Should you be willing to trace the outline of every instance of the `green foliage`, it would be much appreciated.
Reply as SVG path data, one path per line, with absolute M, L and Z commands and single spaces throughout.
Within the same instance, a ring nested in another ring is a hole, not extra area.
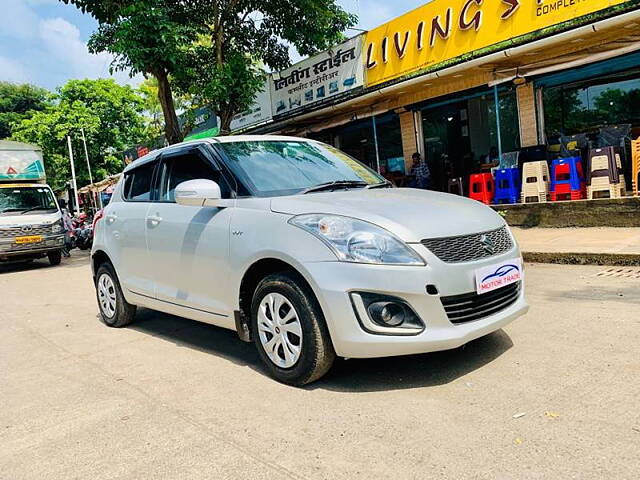
M 72 80 L 58 90 L 54 104 L 15 125 L 12 136 L 14 140 L 37 144 L 43 149 L 46 171 L 49 184 L 55 189 L 63 188 L 70 177 L 70 172 L 66 136 L 71 134 L 75 160 L 76 172 L 79 186 L 89 183 L 89 176 L 84 154 L 80 129 L 84 128 L 94 181 L 100 180 L 111 174 L 121 171 L 124 165 L 118 154 L 126 148 L 145 140 L 144 102 L 131 87 L 119 85 L 110 79 L 97 80 Z
M 47 90 L 28 84 L 15 84 L 7 82 L 0 82 L 0 139 L 10 137 L 12 129 L 12 124 L 16 123 L 30 116 L 36 111 L 42 110 L 50 103 L 51 95 Z
M 212 108 L 221 119 L 221 132 L 227 133 L 233 116 L 249 108 L 264 81 L 264 72 L 258 67 L 263 65 L 276 71 L 290 65 L 288 43 L 296 47 L 301 55 L 310 55 L 343 39 L 342 31 L 356 22 L 356 18 L 343 10 L 332 0 L 203 0 L 186 4 L 179 0 L 169 0 L 169 6 L 199 32 L 198 41 L 182 50 L 181 57 L 184 66 L 174 74 L 179 88 L 192 94 L 202 105 Z
M 70 4 L 74 5 L 84 13 L 89 13 L 100 22 L 114 21 L 118 16 L 120 11 L 136 3 L 136 0 L 60 0 L 66 4 Z
M 176 84 L 181 92 L 194 98 L 195 107 L 208 106 L 222 119 L 222 132 L 228 131 L 231 118 L 249 107 L 262 84 L 264 73 L 258 66 L 280 69 L 287 67 L 290 63 L 287 43 L 295 46 L 302 55 L 308 55 L 334 44 L 342 38 L 341 32 L 357 20 L 343 10 L 332 0 L 60 0 L 74 5 L 98 19 L 101 24 L 89 41 L 89 49 L 94 53 L 106 51 L 116 56 L 111 69 L 128 70 L 132 74 L 141 73 L 154 76 L 158 82 L 158 95 L 165 123 L 165 135 L 170 143 L 181 141 L 183 134 L 178 125 L 172 90 Z

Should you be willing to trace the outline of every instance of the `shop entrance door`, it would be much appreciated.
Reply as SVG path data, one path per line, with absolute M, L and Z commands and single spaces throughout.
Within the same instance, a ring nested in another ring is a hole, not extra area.
M 446 191 L 449 178 L 463 176 L 471 157 L 471 151 L 469 139 L 468 113 L 466 100 L 441 106 L 423 111 L 423 132 L 425 144 L 425 157 L 432 176 L 431 189 L 441 191 Z

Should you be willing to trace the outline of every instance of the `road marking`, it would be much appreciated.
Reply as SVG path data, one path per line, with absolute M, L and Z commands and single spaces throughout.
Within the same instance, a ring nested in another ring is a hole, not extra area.
M 601 277 L 629 278 L 636 278 L 640 279 L 640 269 L 636 268 L 613 267 L 606 270 L 601 271 L 592 276 Z

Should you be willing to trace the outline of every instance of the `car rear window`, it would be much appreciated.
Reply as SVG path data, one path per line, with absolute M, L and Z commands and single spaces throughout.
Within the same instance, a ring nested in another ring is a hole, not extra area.
M 151 189 L 153 172 L 156 164 L 156 162 L 150 162 L 131 171 L 126 175 L 124 189 L 124 196 L 126 200 L 133 201 L 151 201 Z

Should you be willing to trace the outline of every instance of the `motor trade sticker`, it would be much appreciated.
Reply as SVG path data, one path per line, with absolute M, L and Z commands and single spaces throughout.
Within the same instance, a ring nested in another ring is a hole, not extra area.
M 475 273 L 476 286 L 476 290 L 478 294 L 486 293 L 517 282 L 523 279 L 522 270 L 522 258 L 508 260 L 508 261 L 477 269 Z

